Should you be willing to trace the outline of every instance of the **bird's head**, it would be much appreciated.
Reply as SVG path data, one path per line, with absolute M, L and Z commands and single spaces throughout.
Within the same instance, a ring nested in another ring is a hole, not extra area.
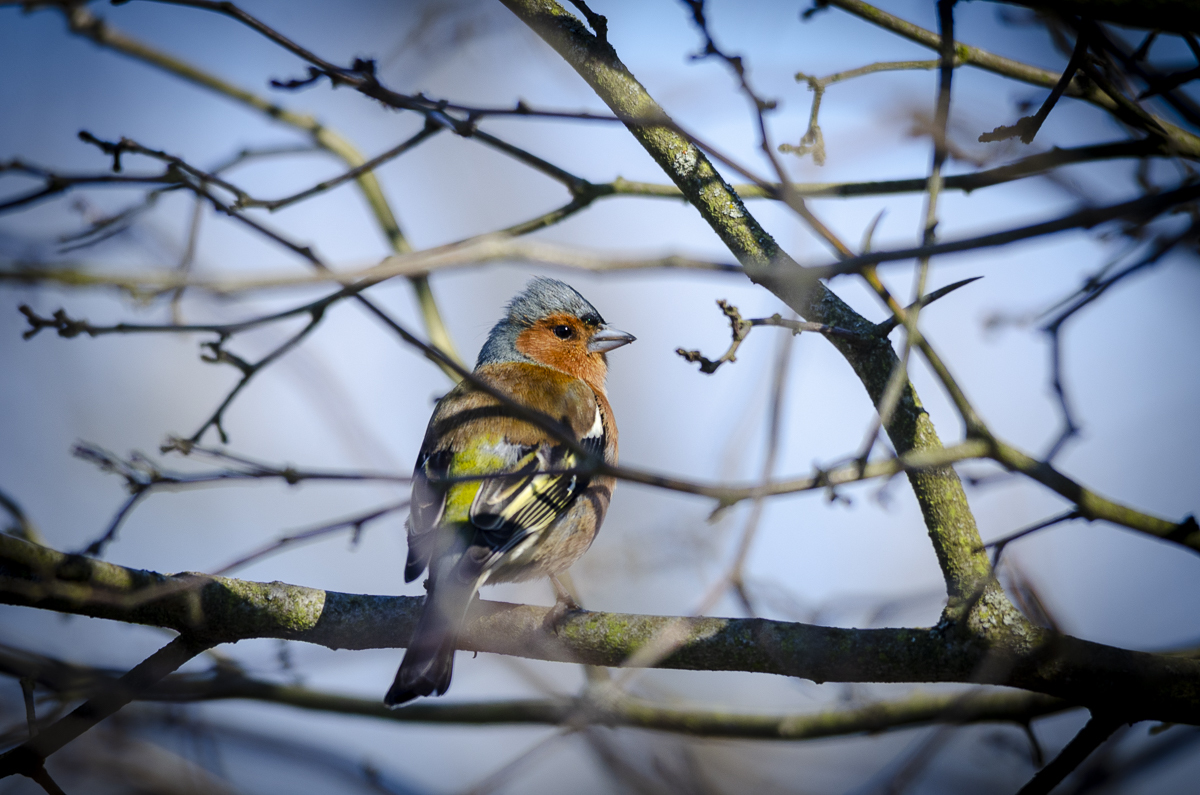
M 493 328 L 481 352 L 476 366 L 516 361 L 540 364 L 580 378 L 596 388 L 603 389 L 607 368 L 606 352 L 636 340 L 633 335 L 608 326 L 597 310 L 573 288 L 561 281 L 538 276 L 508 304 L 506 314 Z

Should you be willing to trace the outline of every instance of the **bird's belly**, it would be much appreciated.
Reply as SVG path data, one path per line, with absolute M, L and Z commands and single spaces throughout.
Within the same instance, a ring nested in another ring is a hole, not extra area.
M 575 563 L 591 545 L 603 515 L 596 516 L 597 507 L 586 491 L 559 520 L 544 530 L 526 539 L 498 562 L 488 579 L 489 583 L 522 581 L 558 573 L 565 570 Z

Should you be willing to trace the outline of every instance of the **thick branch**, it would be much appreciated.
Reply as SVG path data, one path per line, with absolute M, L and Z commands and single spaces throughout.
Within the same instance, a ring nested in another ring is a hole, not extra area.
M 771 673 L 820 681 L 955 682 L 1008 685 L 1061 698 L 1085 706 L 1097 705 L 1124 718 L 1200 723 L 1200 660 L 1123 650 L 1034 629 L 1026 642 L 1015 641 L 991 612 L 991 638 L 950 636 L 937 629 L 844 629 L 758 619 L 690 618 L 590 612 L 572 613 L 555 625 L 553 609 L 479 601 L 473 606 L 460 649 L 599 666 L 620 666 L 642 647 L 667 631 L 685 638 L 678 649 L 657 664 L 663 668 Z M 424 599 L 337 593 L 281 583 L 262 583 L 192 574 L 168 576 L 68 555 L 0 534 L 0 602 L 175 629 L 207 644 L 263 637 L 305 641 L 340 650 L 405 646 Z

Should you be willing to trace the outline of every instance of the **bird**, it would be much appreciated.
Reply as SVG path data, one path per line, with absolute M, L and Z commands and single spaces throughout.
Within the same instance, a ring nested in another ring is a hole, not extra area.
M 554 575 L 565 571 L 589 548 L 606 514 L 616 479 L 587 471 L 596 460 L 615 466 L 618 456 L 618 431 L 606 392 L 607 353 L 636 340 L 633 335 L 609 326 L 592 304 L 565 282 L 538 276 L 507 304 L 504 316 L 491 329 L 472 373 L 436 403 L 414 469 L 407 535 L 406 583 L 429 571 L 423 608 L 385 704 L 394 708 L 422 696 L 445 694 L 451 683 L 455 649 L 471 603 L 484 583 L 513 582 L 549 575 L 561 607 L 578 608 Z M 560 426 L 558 435 L 523 417 L 478 384 L 484 384 L 519 405 L 541 413 Z

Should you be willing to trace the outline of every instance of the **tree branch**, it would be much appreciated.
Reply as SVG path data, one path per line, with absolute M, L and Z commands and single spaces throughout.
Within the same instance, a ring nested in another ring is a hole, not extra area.
M 116 712 L 154 684 L 206 649 L 207 645 L 182 634 L 71 712 L 21 745 L 0 755 L 0 778 L 18 774 L 37 779 L 44 774 L 43 762 L 49 756 L 104 719 Z
M 1047 795 L 1073 771 L 1126 721 L 1102 714 L 1093 714 L 1087 724 L 1068 744 L 1057 757 L 1043 768 L 1019 791 L 1017 795 Z
M 156 49 L 123 33 L 93 14 L 84 5 L 66 4 L 62 7 L 71 31 L 100 45 L 122 53 L 260 112 L 279 122 L 306 133 L 315 145 L 337 156 L 353 169 L 365 166 L 366 158 L 345 138 L 313 117 L 291 111 L 169 54 Z M 379 226 L 395 253 L 407 253 L 411 248 L 401 229 L 374 173 L 367 171 L 356 174 L 355 179 Z M 454 361 L 461 362 L 446 328 L 426 277 L 421 274 L 411 279 L 427 332 L 433 345 L 446 353 Z M 455 380 L 453 372 L 443 367 L 448 376 Z
M 1092 0 L 992 0 L 998 2 L 1026 7 L 1035 11 L 1078 16 L 1131 27 L 1185 33 L 1200 31 L 1200 9 L 1190 0 Z
M 1185 184 L 1175 189 L 1107 206 L 1091 207 L 1047 221 L 973 237 L 906 249 L 875 251 L 841 260 L 832 264 L 804 268 L 811 278 L 829 278 L 840 275 L 860 272 L 866 265 L 975 250 L 982 248 L 1002 245 L 1075 229 L 1090 229 L 1101 224 L 1123 219 L 1142 224 L 1180 205 L 1200 198 L 1200 185 Z
M 1072 708 L 1066 702 L 1039 694 L 980 688 L 961 693 L 941 694 L 913 693 L 904 697 L 857 707 L 788 714 L 740 714 L 695 707 L 670 707 L 632 696 L 603 702 L 586 694 L 580 697 L 449 703 L 418 702 L 399 710 L 388 709 L 377 699 L 367 699 L 255 678 L 230 665 L 218 664 L 202 674 L 172 674 L 139 696 L 139 700 L 179 703 L 240 699 L 285 705 L 295 708 L 400 722 L 460 725 L 579 724 L 632 727 L 703 737 L 780 740 L 801 740 L 903 729 L 933 723 L 965 724 L 987 722 L 1011 722 L 1024 725 L 1037 718 Z M 0 646 L 0 671 L 59 693 L 86 694 L 108 687 L 115 675 L 111 671 L 75 665 L 26 651 Z
M 1123 650 L 1037 629 L 1018 641 L 992 612 L 989 638 L 962 638 L 938 629 L 844 629 L 759 619 L 689 618 L 590 612 L 573 613 L 554 624 L 554 609 L 480 601 L 474 604 L 459 648 L 536 659 L 617 667 L 670 626 L 681 630 L 684 640 L 678 649 L 657 664 L 662 668 L 770 673 L 818 681 L 955 682 L 1008 685 L 1052 696 L 1083 706 L 1096 705 L 1127 720 L 1149 719 L 1200 724 L 1200 660 Z M 424 599 L 337 593 L 281 583 L 264 583 L 192 574 L 167 576 L 62 553 L 0 534 L 0 602 L 175 629 L 206 645 L 263 637 L 313 642 L 336 650 L 403 647 L 415 626 Z M 1003 659 L 1004 665 L 983 663 Z
M 666 114 L 620 60 L 610 44 L 599 41 L 553 0 L 503 0 L 504 4 L 565 59 L 617 115 L 743 265 L 751 280 L 768 288 L 806 320 L 867 334 L 872 325 L 817 281 L 808 278 L 746 209 L 742 201 L 695 145 L 678 133 Z M 958 476 L 949 468 L 909 474 L 953 602 L 975 593 L 979 584 L 988 581 L 990 568 L 986 554 L 978 551 L 981 541 Z M 942 446 L 910 383 L 887 430 L 898 453 L 935 450 Z M 890 344 L 866 345 L 830 337 L 859 377 L 877 405 L 897 357 Z M 1015 626 L 1024 622 L 1001 595 L 996 609 L 1009 613 Z M 644 122 L 652 117 L 664 120 L 658 126 Z
M 1053 89 L 1061 78 L 1061 74 L 1031 66 L 955 41 L 956 62 L 978 67 L 990 72 L 1044 88 Z M 834 6 L 927 48 L 937 50 L 941 44 L 938 34 L 908 22 L 861 0 L 817 0 L 818 7 Z M 1172 149 L 1180 156 L 1194 159 L 1200 156 L 1200 137 L 1156 117 L 1155 122 L 1163 129 Z M 1111 113 L 1117 112 L 1118 104 L 1098 86 L 1075 79 L 1066 88 L 1065 95 L 1085 100 Z M 1135 9 L 1144 4 L 1134 4 Z

